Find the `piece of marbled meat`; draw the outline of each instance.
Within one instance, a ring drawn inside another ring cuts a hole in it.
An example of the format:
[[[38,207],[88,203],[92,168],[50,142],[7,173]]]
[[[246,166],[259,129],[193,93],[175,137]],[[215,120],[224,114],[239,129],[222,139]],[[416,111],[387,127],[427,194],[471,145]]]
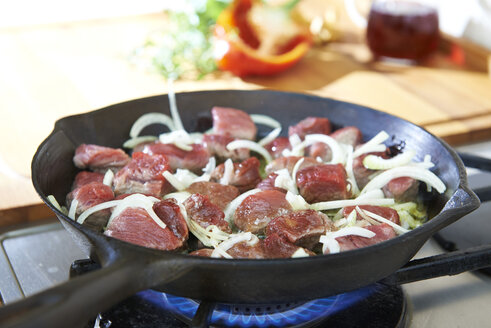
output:
[[[327,216],[319,212],[312,210],[301,210],[277,217],[270,221],[266,228],[266,235],[277,234],[280,236],[285,237],[289,242],[301,247],[312,249],[319,241],[320,236],[325,233],[327,229],[331,230],[332,225]]]
[[[331,131],[331,124],[328,118],[314,117],[307,117],[295,125],[289,127],[289,136],[296,134],[303,140],[307,134],[323,134],[328,135]]]
[[[265,190],[246,197],[235,211],[234,220],[235,225],[242,231],[249,231],[255,234],[263,234],[266,227],[271,220],[279,216],[285,215],[293,211],[292,207],[286,199],[284,193],[274,190]]]
[[[415,201],[417,198],[419,190],[419,181],[409,177],[401,177],[399,178],[393,179],[386,184],[383,188],[384,193],[387,198],[394,198],[396,202],[402,203],[404,202]]]
[[[104,172],[108,169],[118,170],[120,168],[124,166],[130,161],[130,157],[121,149],[118,149],[90,144],[82,144],[77,147],[73,160],[76,167],[83,169],[88,168],[94,171],[99,171]]]
[[[239,139],[243,139],[254,140],[256,136],[257,128],[248,113],[238,109],[214,106],[211,111],[213,122],[213,128],[214,134],[223,135]]]
[[[296,164],[302,157],[296,156],[287,156],[285,157],[281,157],[274,160],[268,164],[265,168],[265,172],[268,174],[274,173],[274,172],[285,168],[288,169],[289,173],[292,174],[293,169]],[[322,164],[318,162],[313,158],[309,157],[304,157],[303,156],[304,160],[300,166],[300,169],[305,168],[310,166],[314,166]]]
[[[184,243],[188,238],[189,233],[188,228],[186,221],[181,212],[179,206],[174,199],[170,198],[170,199],[160,201],[154,204],[152,208],[157,215],[166,225],[173,233],[176,237]]]
[[[223,185],[215,182],[202,181],[196,182],[191,185],[185,190],[192,194],[199,194],[207,196],[212,203],[216,205],[223,211],[229,203],[234,199],[240,195],[239,191],[236,187],[229,185]]]
[[[394,238],[396,234],[392,227],[387,224],[383,223],[379,225],[372,225],[364,227],[366,229],[371,231],[375,233],[375,237],[369,238],[352,235],[340,237],[336,238],[340,246],[340,251],[345,251],[364,247],[376,244],[389,239]],[[329,249],[326,249],[325,255],[329,253]]]
[[[165,179],[163,175],[163,171],[169,171],[170,167],[165,156],[157,154],[155,155],[151,155],[140,152],[134,152],[131,161],[116,174],[113,181],[115,195],[136,193],[140,193],[157,197],[161,197],[172,189],[170,185]]]
[[[223,220],[225,216],[223,211],[219,207],[215,205],[210,201],[208,197],[200,194],[193,194],[184,201],[183,205],[185,206],[188,218],[198,223],[201,227],[206,228],[211,225],[215,225],[221,230],[228,233],[232,233],[231,229],[227,221]]]
[[[388,207],[369,205],[360,205],[359,207],[361,210],[365,210],[378,215],[397,224],[400,224],[399,216],[396,210],[393,209]],[[356,208],[353,206],[348,206],[350,207],[345,207],[343,210],[343,215],[344,217],[348,217],[348,215]],[[357,212],[357,219],[361,220],[362,218]]]
[[[249,190],[254,188],[261,180],[261,178],[259,170],[260,164],[259,160],[255,157],[252,157],[240,163],[233,163],[234,168],[232,176],[228,184],[237,187],[240,193],[243,193]],[[224,164],[219,164],[211,174],[211,180],[215,182],[219,182],[223,176],[224,172]]]
[[[276,233],[272,233],[265,238],[263,242],[263,247],[266,258],[290,258],[300,247],[295,245],[287,240],[285,236],[280,235]],[[307,249],[302,249],[311,256],[315,255],[314,253]]]
[[[362,143],[362,141],[363,137],[361,131],[356,127],[352,126],[349,126],[342,128],[335,131],[329,135],[337,141],[341,143],[353,146],[353,148]]]
[[[375,153],[369,153],[363,154],[353,159],[353,173],[356,180],[358,186],[361,191],[370,180],[371,176],[380,172],[380,171],[368,169],[363,165],[363,161],[366,156],[371,155],[380,156],[384,158],[388,158],[387,152],[379,152]]]
[[[283,150],[287,149],[291,150],[291,146],[288,137],[278,137],[263,147],[270,153],[273,158],[277,158],[282,157]]]
[[[192,150],[188,151],[183,150],[172,144],[165,144],[158,142],[154,143],[146,144],[143,148],[142,152],[151,155],[159,154],[164,155],[167,159],[171,169],[174,171],[178,168],[183,169],[187,169],[199,175],[202,174],[202,169],[207,165],[209,158],[209,153],[202,144],[192,144]]]
[[[275,181],[278,175],[279,174],[274,173],[270,173],[267,177],[257,184],[256,188],[258,189],[265,190],[275,190],[283,193],[287,193],[287,190],[282,188],[276,187],[275,186]]]
[[[251,245],[246,241],[234,244],[233,246],[226,251],[228,254],[234,258],[251,259],[262,259],[267,257],[267,256],[263,247],[263,241],[258,238],[255,244]],[[214,249],[207,248],[203,248],[189,253],[189,255],[197,256],[211,257]],[[298,247],[293,246],[297,249]]]
[[[183,240],[177,237],[168,226],[163,230],[150,216],[147,211],[141,208],[131,207],[132,208],[127,208],[110,222],[104,234],[127,242],[149,248],[152,248],[162,250],[174,250],[183,247]]]
[[[96,205],[113,200],[114,198],[114,193],[110,187],[99,182],[91,182],[93,183],[86,184],[79,187],[70,192],[67,196],[67,207],[70,208],[72,201],[76,199],[78,203],[76,211],[76,215],[79,215],[88,209]],[[105,226],[110,215],[110,209],[98,211],[92,214],[85,220],[84,224],[100,229]]]
[[[255,243],[246,241],[240,242],[235,244],[230,248],[226,252],[234,258],[251,259],[262,259],[267,257],[264,251],[263,244],[263,240],[256,238],[254,238]]]
[[[354,148],[362,142],[362,135],[361,131],[357,128],[352,126],[348,126],[337,130],[330,134],[331,137],[337,141],[344,144],[350,145]],[[312,145],[308,150],[308,155],[315,158],[319,157],[325,162],[330,161],[332,157],[332,153],[330,148],[326,143],[317,142]]]
[[[74,182],[72,186],[72,190],[77,189],[77,188],[87,184],[96,182],[99,183],[103,183],[104,175],[104,174],[98,172],[82,171],[76,175]]]
[[[210,156],[214,156],[218,158],[222,162],[229,158],[234,161],[242,161],[250,157],[250,150],[247,148],[240,148],[231,151],[227,149],[227,145],[231,142],[237,139],[223,135],[205,134],[203,137],[203,144],[207,150]]]
[[[322,165],[312,166],[299,170],[296,177],[297,186],[301,195],[308,203],[312,203],[326,201],[346,199],[350,198],[350,193],[347,189],[348,185],[346,172],[342,164],[324,164]]]
[[[211,257],[212,253],[213,253],[214,249],[208,248],[202,248],[189,253],[189,255],[195,256],[210,257]]]

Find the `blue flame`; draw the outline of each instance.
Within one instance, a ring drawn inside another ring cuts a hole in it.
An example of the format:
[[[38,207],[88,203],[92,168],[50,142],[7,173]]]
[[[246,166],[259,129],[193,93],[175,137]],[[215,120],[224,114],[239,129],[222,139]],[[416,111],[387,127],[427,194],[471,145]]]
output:
[[[376,284],[354,291],[326,298],[309,301],[293,308],[276,311],[266,311],[269,313],[257,313],[253,311],[249,313],[237,313],[233,309],[233,305],[223,304],[217,304],[211,318],[211,325],[251,327],[282,327],[296,325],[322,319],[334,314],[366,298],[378,289]],[[137,294],[141,297],[163,309],[192,320],[199,306],[199,302],[186,298],[171,295],[150,290],[146,290]],[[256,305],[250,305],[254,309]]]

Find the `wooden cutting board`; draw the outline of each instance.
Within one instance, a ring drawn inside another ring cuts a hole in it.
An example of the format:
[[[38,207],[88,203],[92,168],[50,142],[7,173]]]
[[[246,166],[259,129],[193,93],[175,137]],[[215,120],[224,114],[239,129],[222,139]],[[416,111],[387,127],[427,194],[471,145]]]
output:
[[[150,31],[163,28],[166,24],[163,15],[151,15],[46,26],[17,28],[0,30],[0,200],[0,211],[40,203],[30,183],[30,161],[38,145],[48,135],[57,119],[65,116],[88,111],[123,101],[167,92],[167,84],[160,76],[141,67],[145,62],[132,63],[131,53],[141,45]],[[453,64],[445,54],[439,54],[426,66],[397,66],[370,62],[370,56],[366,46],[355,37],[350,41],[340,42],[313,49],[298,65],[283,74],[268,78],[262,77],[238,78],[226,73],[218,73],[199,81],[180,81],[175,84],[176,91],[224,89],[250,89],[267,88],[315,94],[361,104],[394,114],[421,125],[453,144],[466,143],[491,137],[491,81],[486,72],[470,70],[465,66]],[[0,226],[6,219],[6,211],[0,213]]]

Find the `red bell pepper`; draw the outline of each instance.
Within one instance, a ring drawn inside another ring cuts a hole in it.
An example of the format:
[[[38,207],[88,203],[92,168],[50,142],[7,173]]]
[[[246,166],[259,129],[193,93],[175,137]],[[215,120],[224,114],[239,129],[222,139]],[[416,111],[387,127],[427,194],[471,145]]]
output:
[[[271,75],[284,71],[298,62],[307,52],[312,44],[311,35],[305,27],[298,26],[294,29],[297,33],[288,36],[287,40],[272,40],[281,42],[264,51],[262,42],[271,42],[258,33],[251,21],[250,13],[254,6],[261,6],[260,2],[253,0],[236,0],[219,15],[214,31],[215,39],[215,58],[220,69],[229,71],[238,76],[255,75]],[[288,25],[292,27],[293,21],[289,21]],[[275,22],[265,22],[270,26]],[[278,8],[277,10],[284,10],[284,8]]]

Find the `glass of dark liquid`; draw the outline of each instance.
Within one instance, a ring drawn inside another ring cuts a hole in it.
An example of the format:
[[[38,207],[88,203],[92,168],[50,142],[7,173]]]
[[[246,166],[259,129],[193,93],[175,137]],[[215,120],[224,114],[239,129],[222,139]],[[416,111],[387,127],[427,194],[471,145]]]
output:
[[[437,7],[428,1],[398,0],[379,0],[373,2],[366,23],[366,37],[368,45],[373,54],[376,59],[383,58],[389,58],[404,59],[418,62],[427,58],[431,53],[435,51],[438,45],[439,35],[439,24]],[[360,17],[358,17],[358,22],[361,22]]]

